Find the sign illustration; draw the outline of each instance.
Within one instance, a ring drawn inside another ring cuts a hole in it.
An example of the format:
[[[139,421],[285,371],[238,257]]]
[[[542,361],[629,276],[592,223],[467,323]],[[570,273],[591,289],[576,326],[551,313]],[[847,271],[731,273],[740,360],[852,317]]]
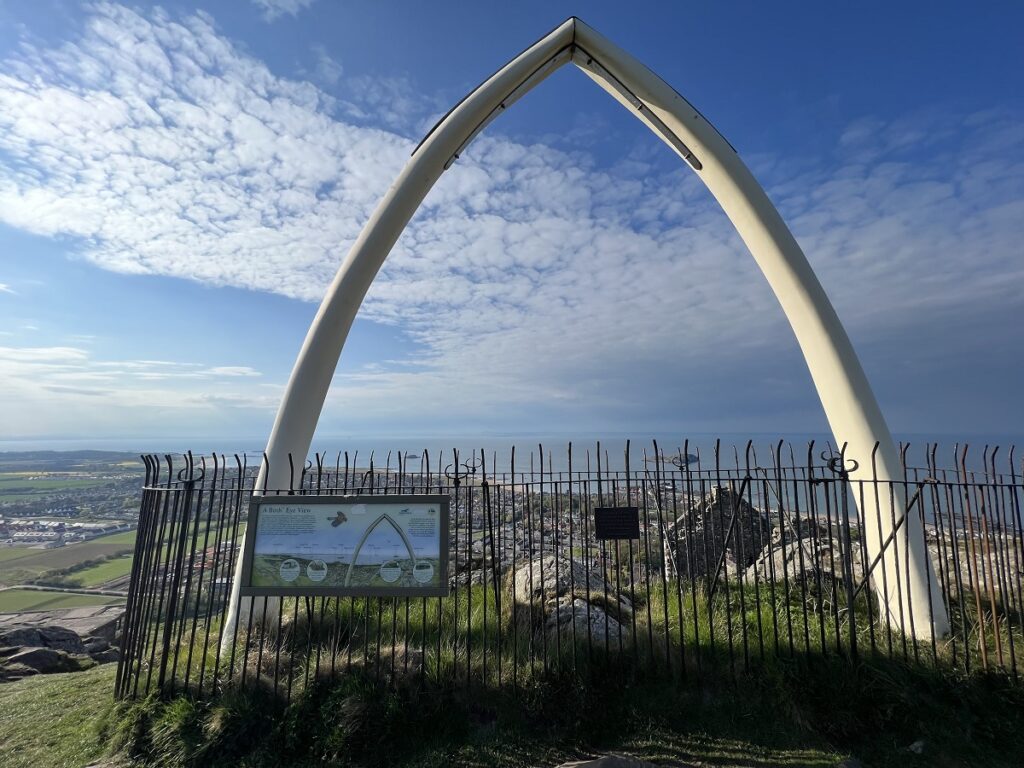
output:
[[[447,594],[447,538],[449,498],[440,494],[409,496],[366,496],[266,497],[254,499],[249,519],[254,520],[255,535],[248,540],[244,557],[244,592],[253,595],[317,594],[396,596],[438,596]]]

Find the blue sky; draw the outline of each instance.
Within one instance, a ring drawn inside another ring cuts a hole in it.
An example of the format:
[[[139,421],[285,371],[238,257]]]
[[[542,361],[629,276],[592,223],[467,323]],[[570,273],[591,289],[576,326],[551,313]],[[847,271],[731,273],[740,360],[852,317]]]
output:
[[[265,436],[316,303],[364,223],[422,135],[456,100],[531,42],[574,13],[636,55],[701,109],[745,158],[794,231],[854,340],[892,427],[900,433],[1019,434],[1024,420],[1021,331],[1024,314],[1024,53],[1020,4],[881,4],[523,2],[512,4],[276,0],[148,5],[1,0],[0,10],[0,438]],[[321,420],[320,435],[656,432],[795,433],[824,430],[825,421],[795,341],[766,283],[711,197],[673,154],[580,73],[566,67],[495,122],[433,190],[383,269],[350,336]]]

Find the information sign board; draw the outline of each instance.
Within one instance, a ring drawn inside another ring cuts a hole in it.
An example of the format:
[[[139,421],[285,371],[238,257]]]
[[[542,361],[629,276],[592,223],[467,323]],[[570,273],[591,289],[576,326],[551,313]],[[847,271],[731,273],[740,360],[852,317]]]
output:
[[[242,595],[413,596],[444,596],[448,594],[448,521],[450,498],[446,495],[380,495],[376,496],[288,496],[254,497],[250,510],[251,536],[247,536],[243,564]]]

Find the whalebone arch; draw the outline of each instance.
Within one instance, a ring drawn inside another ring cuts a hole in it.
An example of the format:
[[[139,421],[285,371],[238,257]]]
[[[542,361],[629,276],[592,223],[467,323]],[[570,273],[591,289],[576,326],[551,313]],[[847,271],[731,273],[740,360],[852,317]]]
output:
[[[303,344],[278,411],[267,448],[268,460],[258,482],[266,487],[288,488],[289,456],[306,456],[339,358],[355,316],[383,262],[434,184],[491,122],[560,67],[572,62],[665,142],[700,178],[728,217],[768,281],[794,331],[837,443],[846,446],[844,455],[852,460],[851,479],[899,479],[903,472],[896,446],[848,335],[800,247],[760,185],[725,138],[675,90],[637,60],[578,19],[572,17],[509,62],[455,105],[426,135],[359,235],[331,284]],[[868,550],[879,554],[888,587],[879,589],[880,603],[904,625],[926,627],[940,636],[949,630],[946,611],[921,537],[911,534],[901,565],[885,553],[884,537],[902,524],[907,532],[921,525],[913,515],[865,527]],[[859,500],[866,510],[883,507],[878,484],[865,486],[867,495]],[[238,601],[237,580],[232,605]]]
[[[644,102],[600,63],[596,56],[588,51],[574,40],[572,44],[566,46],[531,72],[524,81],[510,90],[487,116],[477,124],[444,165],[444,170],[448,170],[461,156],[472,142],[486,127],[515,103],[554,72],[569,62],[574,64],[628,109],[635,110],[638,118],[697,172],[703,169],[701,162],[679,137],[668,128]],[[466,101],[465,97],[433,126],[413,151],[414,156],[453,112]]]

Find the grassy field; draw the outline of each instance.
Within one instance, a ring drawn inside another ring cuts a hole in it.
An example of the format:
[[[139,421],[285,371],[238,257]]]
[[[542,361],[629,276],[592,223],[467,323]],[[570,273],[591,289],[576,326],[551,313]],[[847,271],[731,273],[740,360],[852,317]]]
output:
[[[319,606],[288,599],[283,602],[283,633],[241,632],[233,656],[219,656],[219,679],[247,677],[244,694],[193,696],[133,715],[152,735],[132,742],[142,759],[159,762],[174,753],[184,765],[228,764],[271,765],[283,749],[300,764],[377,765],[381,758],[368,745],[388,745],[388,757],[404,752],[410,765],[536,765],[602,749],[637,750],[648,759],[677,760],[686,765],[831,765],[848,753],[874,766],[1024,766],[1024,688],[1002,673],[979,673],[978,647],[971,645],[972,674],[965,674],[946,643],[915,645],[881,627],[856,626],[859,658],[849,657],[849,626],[831,613],[802,612],[767,589],[705,593],[702,586],[666,594],[658,589],[636,607],[636,642],[631,641],[632,619],[625,617],[621,648],[613,628],[609,649],[598,636],[591,651],[588,636],[539,631],[528,604],[513,610],[507,584],[500,612],[495,610],[493,592],[477,586],[441,600],[344,599]],[[188,654],[188,632],[167,671],[180,693],[183,680],[213,680],[218,623],[197,627],[195,654]],[[1019,632],[1002,638],[1004,653],[1019,646]],[[392,679],[393,692],[380,695],[372,683]],[[251,732],[246,721],[276,712]],[[921,756],[907,749],[920,739],[928,746]],[[973,623],[965,629],[976,640],[986,633]],[[985,635],[991,663],[995,662],[994,637]],[[451,722],[457,712],[470,724]],[[878,653],[870,651],[874,631]]]
[[[1024,719],[1022,692],[1003,680],[980,678],[956,679],[914,674],[896,668],[818,661],[729,681],[707,679],[700,688],[639,674],[627,666],[610,667],[591,682],[554,675],[529,681],[516,692],[485,687],[469,690],[425,684],[380,688],[357,673],[309,689],[287,705],[264,687],[228,692],[204,701],[185,695],[111,706],[111,668],[25,680],[0,689],[0,764],[15,767],[83,766],[105,754],[137,765],[274,767],[279,766],[471,766],[476,767],[553,766],[565,761],[609,753],[626,754],[661,765],[746,768],[775,766],[832,767],[854,755],[866,765],[899,768],[1011,767],[1020,765],[1024,747],[1017,735]]]
[[[67,593],[52,591],[9,589],[0,590],[0,613],[11,613],[23,611],[50,610],[88,606],[105,605],[124,602],[123,598],[108,596]]]
[[[22,546],[15,546],[13,547],[0,547],[0,565],[34,555],[39,553],[40,550]]]
[[[127,576],[131,569],[132,555],[125,555],[75,572],[69,577],[69,581],[76,583],[84,587],[97,587],[111,580]]]
[[[87,450],[78,451],[10,451],[0,454],[6,471],[0,475],[29,477],[55,473],[106,473],[114,469],[123,469],[141,475],[143,470],[139,456],[133,453]]]
[[[0,686],[0,764],[8,768],[22,768],[56,766],[78,767],[87,765],[103,754],[104,748],[97,738],[97,716],[110,707],[112,685],[116,665],[104,665],[82,672],[35,677]]]
[[[28,479],[23,476],[0,475],[0,493],[8,489],[25,489],[26,492],[62,490],[101,486],[110,482],[109,480],[84,478],[80,479]]]
[[[652,588],[649,599],[638,593],[635,612],[620,624],[611,622],[574,633],[571,623],[552,632],[537,632],[530,605],[515,605],[507,582],[503,589],[501,611],[496,610],[494,589],[475,586],[439,600],[359,598],[329,601],[308,615],[302,602],[286,598],[281,613],[295,621],[287,633],[284,659],[291,655],[296,680],[304,680],[315,659],[329,657],[334,642],[347,664],[390,667],[393,658],[402,666],[406,641],[411,650],[423,649],[423,673],[439,686],[463,678],[470,669],[474,678],[492,684],[508,683],[514,673],[521,679],[555,668],[585,667],[591,662],[618,663],[630,660],[669,674],[746,674],[786,658],[808,657],[849,658],[851,635],[847,616],[825,611],[804,611],[799,592],[787,600],[766,587],[745,590],[719,589],[710,600],[702,584],[677,591]],[[972,669],[982,668],[981,650],[986,649],[988,664],[1009,671],[1011,660],[1024,658],[1024,644],[1019,621],[1001,623],[998,641],[990,618],[985,626],[955,610],[952,615],[956,635],[935,643],[909,640],[895,625],[865,622],[866,606],[859,605],[854,633],[859,654],[880,657],[888,662],[914,664],[959,674],[967,654]],[[191,675],[195,678],[206,659],[195,653]],[[609,617],[619,616],[614,603],[610,603]],[[972,639],[966,649],[961,639],[964,634]]]
[[[283,763],[299,766],[541,766],[601,753],[625,753],[666,766],[834,766],[851,755],[870,766],[900,768],[1018,767],[1024,762],[1024,689],[1004,677],[945,675],[878,660],[855,663],[837,657],[783,661],[746,676],[704,675],[700,684],[637,670],[626,657],[622,662],[599,665],[580,677],[557,670],[522,679],[518,687],[478,685],[471,688],[404,679],[391,689],[374,685],[370,675],[360,669],[303,690],[288,704],[266,684],[203,699],[181,694],[162,703],[151,699],[124,708],[108,738],[143,764],[279,766]]]
[[[132,530],[102,537],[68,546],[51,549],[36,549],[21,547],[0,548],[0,586],[7,586],[22,583],[39,577],[51,571],[67,569],[88,561],[105,557],[131,553],[134,548],[136,531]]]
[[[375,685],[366,664],[354,664],[350,672],[306,686],[287,703],[268,682],[203,697],[181,694],[112,705],[112,667],[20,681],[0,687],[0,765],[80,768],[104,756],[139,765],[188,766],[441,766],[544,766],[609,752],[623,753],[662,765],[739,767],[802,766],[825,768],[853,755],[866,765],[899,768],[1006,767],[1024,765],[1024,687],[1000,675],[964,675],[951,670],[915,667],[889,659],[865,658],[857,662],[835,655],[769,659],[748,674],[719,665],[705,667],[702,676],[684,679],[635,666],[629,655],[602,658],[577,676],[568,667],[523,669],[517,687],[482,677],[471,688],[430,676],[398,678],[391,688]],[[343,634],[366,621],[358,613]],[[459,657],[445,640],[445,656]]]
[[[37,473],[14,473],[0,473],[0,502],[14,502],[29,501],[57,493],[79,489],[100,487],[110,483],[110,479],[100,479],[84,477],[80,479],[72,478],[40,478]]]
[[[141,707],[113,707],[112,696],[114,664],[77,673],[31,678],[0,686],[0,764],[7,768],[82,768],[113,753],[116,763],[134,757],[139,765],[345,765],[494,766],[549,765],[605,750],[627,752],[643,759],[717,765],[773,765],[834,766],[841,755],[820,745],[816,737],[758,733],[744,738],[733,727],[718,735],[700,727],[679,731],[665,723],[630,719],[629,733],[618,727],[611,738],[582,737],[566,725],[536,727],[516,711],[493,710],[494,717],[483,719],[463,701],[444,692],[432,701],[402,702],[408,693],[390,700],[396,704],[411,705],[405,735],[396,728],[400,712],[381,710],[388,699],[357,685],[346,692],[349,703],[363,702],[367,712],[339,712],[339,721],[323,730],[313,741],[324,754],[316,760],[287,742],[308,729],[325,726],[312,698],[283,715],[279,704],[258,699],[227,701],[209,707],[178,699],[165,705],[151,702]],[[249,759],[235,760],[235,753],[248,744],[236,740],[238,727],[246,728],[249,741],[259,743],[259,751]],[[205,722],[209,734],[185,747],[180,740],[200,735],[189,730]],[[377,734],[389,733],[392,745],[375,744]],[[312,718],[303,726],[295,727],[297,715]],[[345,725],[355,726],[352,733],[344,733]]]

